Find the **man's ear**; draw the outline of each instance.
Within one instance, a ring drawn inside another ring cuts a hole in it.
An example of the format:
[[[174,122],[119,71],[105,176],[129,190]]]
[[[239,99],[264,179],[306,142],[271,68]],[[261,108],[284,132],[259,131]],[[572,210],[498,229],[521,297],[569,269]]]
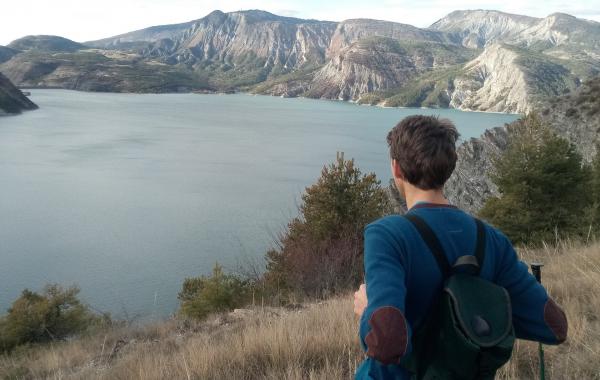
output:
[[[403,179],[403,174],[399,164],[397,160],[393,159],[391,161],[391,168],[394,178],[399,179]]]

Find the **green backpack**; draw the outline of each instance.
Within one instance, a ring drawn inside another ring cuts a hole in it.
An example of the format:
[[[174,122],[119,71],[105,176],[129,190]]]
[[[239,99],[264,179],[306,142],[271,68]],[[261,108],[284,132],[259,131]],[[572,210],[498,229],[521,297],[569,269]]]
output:
[[[413,380],[432,380],[436,379],[451,380],[483,380],[494,379],[497,370],[510,359],[515,339],[510,298],[507,290],[478,276],[484,262],[485,252],[485,228],[482,222],[476,219],[477,229],[477,239],[475,255],[460,256],[451,267],[437,237],[423,219],[413,214],[404,215],[415,227],[433,254],[442,273],[444,280],[443,290],[438,302],[432,307],[424,321],[414,331],[412,339],[413,351],[400,363],[413,374]]]

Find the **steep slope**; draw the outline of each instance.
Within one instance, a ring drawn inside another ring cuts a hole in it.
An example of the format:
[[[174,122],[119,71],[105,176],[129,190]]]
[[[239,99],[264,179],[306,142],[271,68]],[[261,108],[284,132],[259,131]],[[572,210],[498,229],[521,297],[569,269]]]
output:
[[[568,139],[574,143],[579,151],[588,162],[598,153],[596,149],[597,145],[600,141],[600,75],[589,81],[584,83],[578,90],[560,97],[547,100],[544,107],[539,107],[541,119],[548,123],[556,130],[558,134]]]
[[[0,63],[2,63],[9,60],[10,59],[15,55],[19,53],[17,50],[2,46],[0,46]]]
[[[192,61],[205,60],[213,60],[221,62],[230,62],[240,64],[242,59],[250,55],[260,60],[263,65],[279,66],[285,68],[298,67],[309,62],[323,62],[325,58],[325,51],[329,44],[331,35],[335,27],[335,23],[282,17],[261,11],[246,11],[226,14],[210,15],[194,25],[194,32],[180,42],[180,48],[177,52],[179,60],[186,57],[186,52]]]
[[[330,39],[336,24],[331,22],[299,19],[279,16],[258,10],[226,13],[215,11],[201,19],[186,23],[153,27],[97,41],[87,42],[89,46],[104,48],[126,48],[137,47],[144,56],[163,57],[168,63],[183,63],[191,65],[205,61],[211,61],[236,65],[247,63],[256,60],[262,65],[289,68],[300,66],[309,61],[323,62]]]
[[[559,95],[577,87],[579,83],[577,78],[571,74],[568,69],[542,55],[503,44],[494,44],[488,46],[480,56],[465,65],[464,74],[454,79],[450,107],[468,110],[480,110],[502,112],[527,113],[543,99]]]
[[[491,180],[489,173],[493,173],[494,169],[493,159],[506,150],[510,140],[507,126],[489,129],[479,138],[473,138],[465,142],[457,149],[458,159],[455,170],[445,186],[445,194],[453,205],[469,212],[474,213],[481,209],[487,198],[498,194],[497,186]]]
[[[465,62],[473,56],[452,43],[445,33],[426,30],[403,24],[369,19],[353,19],[340,22],[335,29],[326,53],[327,63],[321,68],[312,68],[310,75],[295,75],[284,81],[277,79],[259,86],[255,92],[277,95],[302,95],[317,98],[352,100],[360,100],[363,95],[375,91],[382,91],[403,86],[407,81],[425,71],[442,67],[459,62]]]
[[[446,194],[453,203],[466,210],[476,212],[481,208],[488,197],[497,195],[497,188],[490,179],[490,173],[494,172],[493,159],[506,149],[510,141],[510,125],[489,130],[478,139],[472,139],[462,144],[458,149],[458,160],[455,172],[448,182],[446,188]],[[574,92],[551,99],[538,109],[540,118],[555,130],[557,134],[570,140],[588,163],[597,154],[596,147],[600,140],[600,77],[596,77],[583,85]]]
[[[535,24],[506,41],[516,44],[535,47],[541,49],[570,44],[578,46],[579,49],[597,49],[600,45],[600,23],[592,21],[577,18],[573,16],[562,13],[556,13],[540,20]]]
[[[86,46],[102,49],[122,49],[122,50],[143,48],[151,43],[166,39],[178,39],[184,32],[192,27],[195,21],[190,22],[175,24],[155,26],[150,27],[99,40],[84,42]]]
[[[371,37],[354,43],[343,49],[327,63],[328,64],[316,73],[311,88],[306,95],[312,97],[348,100],[360,100],[363,95],[376,91],[384,91],[402,87],[415,77],[427,71],[442,69],[467,61],[472,56],[471,52],[464,48],[432,42],[419,42],[379,37]]]
[[[86,43],[98,49],[82,51],[70,57],[53,54],[32,55],[22,54],[3,64],[1,68],[15,82],[21,84],[107,91],[163,92],[175,89],[229,91],[260,83],[269,78],[324,64],[326,51],[335,28],[336,23],[282,17],[261,11],[246,11],[227,13],[216,11],[201,19],[187,23],[154,27],[102,40]],[[130,75],[136,66],[144,66],[143,73],[154,68],[163,78],[162,85],[144,83],[148,76],[137,80]],[[200,78],[186,83],[172,83],[172,77]],[[120,84],[119,75],[126,75],[128,84]],[[117,78],[104,78],[107,74]]]
[[[0,116],[10,114],[17,114],[24,110],[32,110],[38,107],[19,90],[0,72]]]
[[[387,106],[436,107],[449,107],[466,110],[523,113],[531,111],[545,99],[559,95],[577,87],[580,81],[578,76],[571,72],[569,67],[573,62],[550,57],[543,54],[505,44],[492,44],[487,46],[481,54],[465,64],[452,64],[429,71],[412,78],[400,88],[382,92],[375,92],[361,98],[362,102]],[[474,49],[467,52],[475,53]]]

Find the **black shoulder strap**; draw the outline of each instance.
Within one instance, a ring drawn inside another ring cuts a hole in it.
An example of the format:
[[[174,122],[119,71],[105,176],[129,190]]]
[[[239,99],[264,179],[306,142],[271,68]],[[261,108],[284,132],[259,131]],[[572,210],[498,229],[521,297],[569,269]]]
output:
[[[448,278],[451,274],[451,267],[445,254],[441,244],[433,231],[422,218],[414,214],[409,213],[404,215],[406,219],[407,219],[412,223],[419,233],[424,241],[427,245],[437,261],[438,266],[444,279]]]
[[[477,230],[477,236],[475,254],[479,266],[478,275],[483,267],[485,258],[486,242],[486,238],[485,227],[482,221],[476,218],[475,219]]]
[[[412,223],[436,259],[438,266],[442,274],[443,278],[448,278],[452,272],[452,267],[448,261],[441,244],[439,240],[433,231],[422,218],[414,214],[408,213],[403,216]],[[478,275],[484,263],[486,242],[485,233],[485,226],[479,219],[475,218],[477,230],[477,237],[475,251],[474,255],[477,260],[478,268],[475,274]]]

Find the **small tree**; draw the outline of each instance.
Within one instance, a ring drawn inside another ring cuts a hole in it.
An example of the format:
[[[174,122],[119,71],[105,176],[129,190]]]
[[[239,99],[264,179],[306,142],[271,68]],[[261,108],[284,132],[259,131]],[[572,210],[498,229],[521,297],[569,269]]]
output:
[[[489,199],[479,214],[505,232],[514,243],[539,243],[543,241],[553,241],[558,234],[563,236],[582,233],[582,220],[587,200],[584,189],[590,172],[582,163],[582,157],[571,143],[555,134],[546,126],[542,124],[536,115],[531,114],[518,122],[509,131],[511,141],[506,152],[495,161],[496,172],[491,178],[498,187],[500,196]]]
[[[383,215],[389,207],[388,196],[382,189],[374,173],[363,175],[359,168],[355,166],[354,160],[345,160],[343,152],[336,155],[336,162],[324,167],[316,184],[308,187],[302,197],[303,203],[300,208],[301,217],[304,221],[305,226],[315,238],[322,239],[339,236],[345,232],[361,233],[365,225]]]
[[[189,318],[200,319],[204,318],[211,313],[231,310],[244,304],[248,297],[248,283],[233,275],[224,273],[222,267],[217,263],[214,267],[211,275],[185,279],[183,285],[182,289],[177,298],[181,301],[180,310],[181,314]]]
[[[61,340],[84,331],[93,325],[110,319],[106,315],[102,318],[94,314],[78,298],[79,290],[76,286],[64,289],[58,285],[47,285],[42,295],[26,289],[18,299],[14,301],[6,316],[0,318],[0,351],[8,351],[19,345],[30,343],[39,343],[57,340]]]
[[[335,162],[323,168],[317,183],[307,188],[302,197],[302,204],[299,209],[299,216],[291,221],[286,232],[281,236],[278,248],[267,253],[267,272],[265,276],[268,287],[283,290],[292,290],[306,295],[319,296],[328,293],[350,289],[362,280],[362,263],[363,229],[370,222],[388,213],[390,209],[389,198],[374,174],[363,175],[355,165],[354,160],[345,160],[343,154],[338,154]]]

